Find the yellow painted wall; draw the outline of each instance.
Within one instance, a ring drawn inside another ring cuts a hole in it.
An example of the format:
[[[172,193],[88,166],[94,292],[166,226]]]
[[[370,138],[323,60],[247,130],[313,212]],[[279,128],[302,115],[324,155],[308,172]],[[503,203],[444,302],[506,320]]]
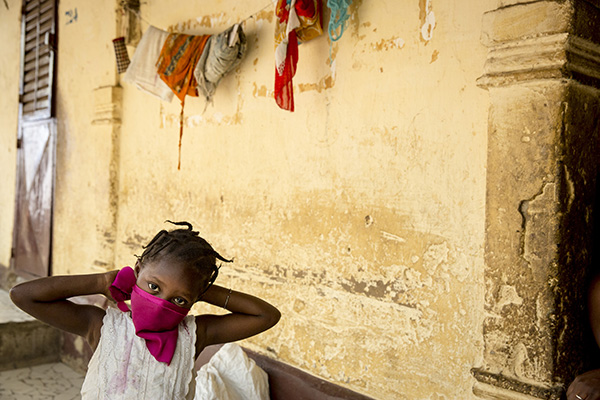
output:
[[[66,0],[59,3],[59,37],[57,91],[57,114],[58,130],[54,233],[53,264],[55,273],[78,273],[96,271],[112,267],[112,255],[106,256],[106,240],[110,240],[105,223],[111,217],[107,194],[110,190],[108,179],[111,148],[111,133],[101,125],[94,124],[96,117],[97,94],[103,88],[115,85],[117,78],[112,40],[116,37],[116,5],[109,1],[95,2]]]
[[[20,6],[12,5],[7,10],[3,3],[0,15],[1,47],[3,55],[0,59],[0,178],[1,185],[0,196],[0,265],[8,266],[10,262],[14,219],[16,164],[16,149],[19,99],[20,43],[19,39],[21,27],[20,12]]]
[[[274,329],[244,343],[249,347],[331,381],[379,399],[471,399],[471,368],[481,364],[483,303],[483,243],[488,95],[474,83],[481,74],[487,50],[480,44],[481,14],[495,6],[496,1],[354,1],[346,33],[332,48],[333,64],[329,63],[329,42],[326,35],[300,46],[298,70],[295,80],[296,113],[279,110],[272,97],[274,15],[269,8],[245,23],[250,48],[241,66],[220,83],[214,102],[204,111],[204,100],[191,98],[186,101],[181,170],[177,170],[179,102],[163,103],[123,82],[120,132],[114,125],[93,124],[99,108],[96,94],[118,83],[111,40],[118,35],[114,2],[62,1],[59,12],[58,120],[59,132],[55,218],[54,270],[57,274],[87,272],[128,265],[167,219],[191,221],[224,257],[235,257],[235,264],[223,266],[218,283],[258,295],[278,306],[284,317]],[[158,27],[192,34],[217,33],[269,4],[269,0],[235,2],[220,0],[191,4],[172,0],[144,2],[141,16]],[[78,21],[68,21],[65,12],[76,9]]]

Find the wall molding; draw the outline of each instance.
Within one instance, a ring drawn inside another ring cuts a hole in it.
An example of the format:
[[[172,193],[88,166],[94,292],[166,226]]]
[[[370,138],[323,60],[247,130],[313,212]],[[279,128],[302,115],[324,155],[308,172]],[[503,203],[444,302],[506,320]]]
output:
[[[491,47],[484,68],[484,73],[477,81],[478,86],[484,88],[504,86],[525,81],[545,79],[573,79],[600,89],[600,45],[568,33],[558,33],[550,35],[504,43]]]
[[[122,88],[119,86],[104,86],[94,89],[94,115],[92,121],[92,125],[120,125],[121,121],[122,101]]]

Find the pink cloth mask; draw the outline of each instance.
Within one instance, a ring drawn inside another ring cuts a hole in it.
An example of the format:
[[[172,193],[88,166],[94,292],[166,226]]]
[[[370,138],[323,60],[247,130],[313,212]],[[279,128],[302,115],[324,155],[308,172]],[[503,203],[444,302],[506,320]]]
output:
[[[157,361],[164,362],[170,364],[177,344],[178,334],[178,326],[188,313],[189,309],[177,305],[146,292],[137,286],[135,273],[131,267],[124,267],[117,275],[113,283],[109,289],[112,296],[117,302],[118,308],[125,312],[130,310],[124,301],[131,298],[131,310],[133,323],[135,327],[137,336],[145,339],[147,348]]]

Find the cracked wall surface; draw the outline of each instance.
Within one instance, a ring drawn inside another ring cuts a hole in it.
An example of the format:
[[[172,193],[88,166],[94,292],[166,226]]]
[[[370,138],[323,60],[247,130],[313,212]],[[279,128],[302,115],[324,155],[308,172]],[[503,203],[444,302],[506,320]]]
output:
[[[596,57],[600,50],[595,22],[600,10],[594,2],[516,1],[485,14],[482,39],[490,49],[484,75],[477,81],[490,92],[486,214],[484,354],[483,367],[474,369],[477,381],[473,391],[484,399],[508,399],[525,397],[557,399],[575,375],[590,367],[596,345],[591,341],[585,310],[587,285],[593,272],[593,237],[595,220],[594,205],[597,192],[598,160],[589,154],[599,147],[597,118],[598,86]]]
[[[493,89],[488,162],[488,183],[488,198],[486,239],[486,315],[484,323],[485,359],[482,381],[487,381],[484,375],[489,374],[504,378],[500,387],[516,387],[516,391],[547,398],[558,398],[561,384],[567,384],[573,376],[591,362],[594,345],[590,340],[585,311],[585,293],[592,271],[594,201],[597,189],[598,161],[591,154],[598,150],[598,126],[594,112],[589,114],[590,105],[596,109],[598,94],[597,90],[575,83],[538,82]],[[530,119],[520,118],[518,113],[528,114]]]
[[[206,106],[201,99],[188,98],[185,107],[181,170],[177,170],[180,103],[164,103],[122,82],[116,72],[111,40],[120,35],[116,1],[60,0],[57,90],[58,143],[54,220],[53,272],[63,274],[102,271],[130,264],[166,219],[191,221],[219,252],[237,261],[222,268],[218,283],[261,296],[282,309],[283,317],[277,328],[242,343],[254,350],[377,399],[555,399],[574,374],[591,364],[583,298],[594,251],[592,231],[597,190],[600,30],[596,29],[600,7],[597,0],[501,0],[441,2],[437,0],[353,2],[343,39],[331,44],[325,35],[300,46],[298,70],[294,80],[296,113],[280,111],[273,100],[273,11],[248,1],[227,5],[220,1],[182,7],[175,0],[142,3],[142,30],[150,23],[167,30],[193,34],[217,33],[244,18],[249,51],[240,66],[220,83],[213,104]],[[0,120],[4,129],[0,132],[0,265],[10,263],[15,186],[19,10],[12,6],[0,15],[0,31],[7,40],[0,66]],[[68,353],[90,355],[82,341],[74,340]],[[199,304],[195,312],[219,311]]]
[[[244,24],[249,46],[244,62],[220,83],[212,105],[206,107],[201,98],[186,99],[181,170],[177,171],[180,103],[164,103],[118,80],[111,40],[118,35],[118,24],[113,23],[115,2],[60,1],[57,94],[59,122],[53,260],[56,274],[86,273],[131,265],[143,246],[168,220],[190,220],[222,255],[235,258],[235,264],[222,267],[218,283],[261,296],[281,309],[284,318],[273,330],[243,342],[245,346],[376,399],[474,399],[472,368],[482,364],[484,303],[483,270],[488,93],[476,86],[487,51],[479,41],[482,14],[495,6],[496,1],[473,1],[353,2],[344,38],[330,45],[326,35],[300,46],[298,72],[294,79],[296,111],[291,114],[278,109],[272,97],[274,15],[263,9]],[[265,5],[239,1],[233,6],[218,2],[182,7],[176,1],[147,2],[140,6],[143,18],[161,28],[195,34],[220,32]],[[508,288],[504,291],[505,310],[524,297]],[[77,9],[78,21],[67,24],[65,12]],[[73,351],[86,352],[81,342],[73,342]],[[221,312],[199,304],[196,311]]]
[[[245,23],[249,49],[241,65],[220,83],[213,104],[206,109],[202,99],[186,99],[181,167],[177,172],[179,102],[163,103],[123,83],[117,232],[108,232],[102,223],[75,243],[58,242],[55,248],[58,273],[86,272],[107,254],[93,245],[92,236],[108,234],[115,239],[114,266],[132,264],[142,245],[164,226],[164,219],[190,220],[223,256],[235,258],[235,264],[223,266],[217,282],[261,296],[279,307],[284,317],[275,329],[244,342],[246,346],[304,370],[377,399],[452,399],[473,397],[471,368],[480,363],[482,351],[483,247],[486,143],[487,93],[476,86],[486,52],[479,42],[481,14],[494,3],[462,1],[452,4],[433,1],[406,3],[386,1],[378,5],[354,1],[344,37],[330,48],[326,35],[300,46],[298,71],[294,81],[296,112],[279,111],[272,97],[273,67],[273,15],[265,10]],[[170,2],[142,4],[142,16],[160,27],[187,33],[216,33],[260,8],[248,2],[226,9],[219,2],[181,11]],[[63,146],[58,153],[66,172],[57,187],[61,201],[56,228],[62,236],[77,231],[72,214],[84,217],[88,211],[75,209],[77,197],[85,195],[74,187],[88,174],[66,167],[79,158],[77,148],[94,140],[65,125]],[[90,29],[83,26],[62,27],[75,37]],[[80,16],[86,10],[80,2],[61,2],[61,7],[78,6]],[[78,78],[63,69],[63,87]],[[77,109],[72,101],[63,96],[65,110]],[[94,87],[108,80],[96,73]],[[72,65],[66,53],[60,65]],[[197,311],[219,311],[199,305]],[[73,124],[85,123],[72,114]]]
[[[549,269],[557,263],[558,190],[555,182],[558,140],[556,121],[562,121],[562,88],[551,85],[534,84],[492,90],[491,96],[493,100],[488,160],[488,178],[498,184],[488,186],[488,219],[487,234],[495,239],[486,243],[486,272],[493,287],[486,292],[486,308],[493,312],[485,319],[486,358],[503,374],[537,382],[551,382],[553,354],[545,350],[555,333],[548,319],[555,315],[552,281],[546,280],[553,275]]]

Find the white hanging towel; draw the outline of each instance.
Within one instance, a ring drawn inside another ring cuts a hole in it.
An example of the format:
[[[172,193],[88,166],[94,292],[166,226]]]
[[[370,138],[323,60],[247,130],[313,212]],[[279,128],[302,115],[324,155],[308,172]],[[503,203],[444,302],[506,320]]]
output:
[[[133,84],[139,89],[156,96],[162,100],[170,103],[174,95],[173,91],[169,87],[160,77],[157,72],[156,64],[163,46],[169,33],[153,26],[150,26],[144,33],[132,58],[131,63],[123,77],[123,81]]]

